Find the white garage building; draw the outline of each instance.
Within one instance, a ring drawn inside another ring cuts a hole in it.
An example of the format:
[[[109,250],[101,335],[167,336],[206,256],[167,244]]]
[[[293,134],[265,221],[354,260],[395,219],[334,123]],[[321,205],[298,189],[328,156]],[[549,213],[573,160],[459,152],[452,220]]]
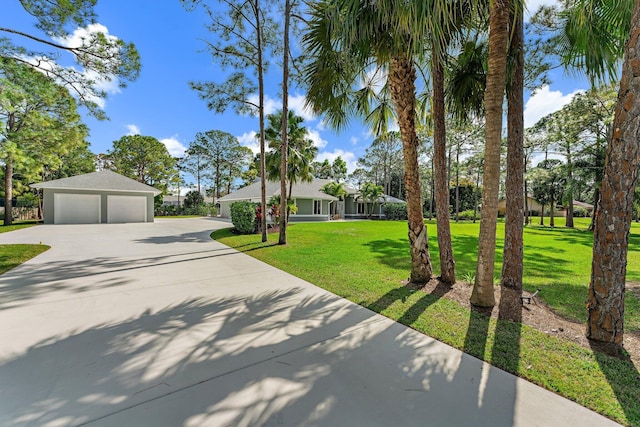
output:
[[[44,193],[44,224],[78,224],[109,223],[154,222],[154,196],[161,193],[155,188],[108,170],[98,172],[90,173],[31,185],[32,188],[42,189]]]

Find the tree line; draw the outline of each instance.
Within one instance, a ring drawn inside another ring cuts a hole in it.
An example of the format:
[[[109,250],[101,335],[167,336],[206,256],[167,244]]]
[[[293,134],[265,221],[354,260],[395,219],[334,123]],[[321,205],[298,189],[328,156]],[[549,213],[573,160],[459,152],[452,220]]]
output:
[[[230,107],[257,115],[260,128],[259,176],[262,180],[262,206],[266,205],[264,190],[265,168],[264,73],[272,58],[282,54],[281,194],[287,194],[288,92],[292,68],[307,94],[308,106],[330,126],[342,130],[354,116],[363,118],[377,138],[362,162],[377,159],[361,174],[371,174],[389,190],[395,185],[406,195],[411,263],[410,280],[419,285],[434,278],[423,211],[425,165],[420,163],[422,132],[431,138],[431,203],[435,208],[441,280],[446,285],[455,282],[455,263],[450,234],[450,186],[453,170],[459,190],[461,169],[448,167],[455,152],[458,167],[463,143],[446,146],[454,127],[483,118],[483,146],[473,168],[477,186],[482,186],[478,261],[471,301],[475,307],[494,307],[494,293],[497,208],[501,192],[506,198],[505,241],[501,274],[501,316],[518,321],[522,312],[505,297],[512,294],[517,302],[522,292],[522,273],[525,188],[532,174],[525,175],[524,87],[549,82],[548,70],[557,65],[585,71],[593,85],[599,80],[619,81],[618,64],[625,57],[612,130],[608,137],[603,172],[601,178],[576,165],[602,156],[594,152],[593,158],[567,138],[552,143],[565,157],[563,179],[571,184],[563,190],[552,185],[555,166],[549,158],[534,172],[549,177],[546,203],[553,207],[558,197],[572,199],[579,190],[580,181],[598,191],[594,252],[587,337],[622,344],[624,266],[607,264],[612,257],[624,264],[637,167],[633,137],[635,112],[635,75],[637,20],[635,2],[598,2],[579,0],[541,9],[525,32],[523,2],[505,0],[491,2],[465,1],[428,3],[383,1],[366,3],[343,0],[322,0],[302,5],[285,0],[282,6],[283,43],[274,40],[277,26],[270,3],[257,0],[215,2],[182,0],[194,10],[202,6],[211,20],[210,31],[218,37],[207,43],[213,59],[233,70],[225,82],[194,82],[192,86],[212,110],[221,112]],[[539,129],[551,146],[553,133],[569,134],[557,120],[548,120],[550,128]],[[300,27],[299,53],[289,46],[289,24],[297,22]],[[503,156],[503,107],[506,99],[506,160]],[[393,151],[383,146],[395,143],[403,148],[401,158],[392,158]],[[614,255],[602,241],[620,242]],[[279,243],[286,244],[286,221],[280,229]],[[390,123],[396,122],[399,133],[389,138]],[[263,223],[262,241],[266,241],[266,228]],[[450,117],[457,119],[457,124],[447,124]],[[258,102],[248,95],[258,92]],[[390,170],[392,162],[403,168]],[[626,203],[612,203],[625,196]],[[606,227],[616,230],[613,237]]]

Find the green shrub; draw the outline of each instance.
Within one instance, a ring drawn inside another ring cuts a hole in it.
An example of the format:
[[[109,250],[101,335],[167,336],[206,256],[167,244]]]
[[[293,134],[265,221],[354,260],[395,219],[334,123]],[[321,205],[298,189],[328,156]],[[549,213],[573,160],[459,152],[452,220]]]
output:
[[[194,208],[204,204],[204,199],[203,195],[199,192],[195,190],[191,190],[185,195],[184,200],[184,206],[187,208]]]
[[[475,214],[475,219],[474,216],[474,211],[472,210],[464,210],[466,211],[459,212],[458,217],[459,220],[472,220],[476,219],[476,220],[480,218],[480,213],[478,210]]]
[[[574,206],[574,210],[573,213],[574,217],[579,217],[583,218],[588,216],[588,212],[587,212],[586,208],[579,206]]]
[[[407,215],[407,207],[405,203],[388,203],[383,205],[382,209],[385,216],[385,219],[390,220],[407,220],[408,216]]]
[[[230,209],[232,222],[236,231],[241,234],[250,234],[254,232],[256,228],[256,203],[243,201],[241,202],[235,202],[231,204]]]

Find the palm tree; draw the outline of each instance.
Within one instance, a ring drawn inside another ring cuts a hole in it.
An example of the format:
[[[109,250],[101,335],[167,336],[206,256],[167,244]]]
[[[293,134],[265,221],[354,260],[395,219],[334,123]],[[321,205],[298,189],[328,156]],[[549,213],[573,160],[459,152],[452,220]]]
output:
[[[445,88],[444,67],[439,52],[437,43],[433,43],[432,68],[433,102],[432,114],[433,118],[433,144],[434,180],[436,208],[436,216],[438,233],[437,237],[439,246],[441,273],[440,279],[447,284],[455,284],[455,263],[451,240],[449,204],[450,206],[450,196],[449,187],[450,181],[447,176],[446,157],[445,98]]]
[[[321,190],[325,193],[329,195],[333,196],[339,199],[340,201],[344,200],[344,197],[348,194],[344,183],[334,182],[330,182],[323,186]],[[334,215],[338,212],[334,210]]]
[[[365,204],[365,215],[369,218],[371,218],[373,211],[374,204],[379,201],[384,194],[384,190],[382,186],[369,182],[367,182],[361,187],[360,192],[360,196],[363,200]]]
[[[507,87],[507,163],[505,233],[501,282],[502,287],[516,291],[516,295],[520,296],[522,289],[523,267],[523,260],[524,198],[524,169],[525,165],[524,152],[524,120],[523,116],[524,106],[523,94],[524,84],[524,44],[523,11],[522,2],[516,2],[510,21],[514,26],[509,49],[510,64],[509,83]],[[512,320],[520,320],[521,316],[513,315]],[[509,318],[513,313],[505,313]]]
[[[587,338],[610,343],[622,348],[624,329],[624,299],[629,232],[633,207],[633,199],[638,170],[639,149],[637,136],[640,131],[640,104],[634,100],[640,99],[640,87],[637,82],[638,76],[637,65],[640,61],[640,0],[636,0],[622,70],[622,75],[614,117],[613,132],[607,150],[604,173],[601,190],[601,198],[595,222],[592,268],[588,302]]]
[[[287,151],[286,180],[290,187],[284,196],[287,200],[292,198],[293,185],[298,182],[309,182],[313,181],[312,168],[313,161],[317,153],[317,149],[307,137],[307,129],[300,125],[305,121],[302,117],[295,115],[293,111],[289,111],[287,123]],[[265,131],[265,136],[271,150],[265,154],[267,179],[271,181],[281,181],[282,139],[282,112],[266,116],[269,124]],[[287,222],[289,210],[287,208]]]
[[[442,13],[446,9],[443,3],[433,4],[422,2],[399,2],[388,0],[364,3],[351,0],[324,0],[312,5],[309,29],[304,38],[304,45],[313,60],[305,70],[305,77],[308,88],[308,101],[315,112],[325,113],[328,123],[337,128],[344,127],[352,114],[362,115],[369,107],[368,98],[353,90],[357,81],[356,77],[374,68],[386,70],[388,74],[387,83],[400,130],[403,147],[408,218],[408,231],[411,250],[411,282],[424,283],[432,278],[431,260],[429,253],[427,231],[423,220],[418,162],[418,140],[416,132],[416,72],[415,61],[423,54],[422,41],[425,36],[438,37],[441,23],[435,28],[433,16]]]
[[[486,135],[481,217],[478,250],[478,261],[474,285],[471,297],[471,304],[481,307],[493,307],[495,303],[493,287],[496,239],[497,207],[498,201],[500,170],[500,154],[502,134],[502,109],[506,79],[507,48],[509,32],[510,0],[494,0],[491,5],[490,12],[490,21],[488,71],[484,101],[486,114]]]

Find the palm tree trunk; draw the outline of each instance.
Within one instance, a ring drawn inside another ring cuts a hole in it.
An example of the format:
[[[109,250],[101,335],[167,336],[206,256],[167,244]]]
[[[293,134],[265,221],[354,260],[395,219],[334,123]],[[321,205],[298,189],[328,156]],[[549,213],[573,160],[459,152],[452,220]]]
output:
[[[405,185],[407,196],[408,231],[411,253],[411,268],[410,281],[416,283],[426,283],[432,278],[432,268],[428,245],[428,237],[423,216],[422,209],[417,149],[418,141],[415,128],[415,83],[416,75],[414,65],[410,57],[404,55],[392,58],[388,80],[392,101],[395,107],[403,145],[405,172]]]
[[[281,137],[282,141],[281,154],[280,179],[280,212],[286,212],[287,206],[287,173],[288,137],[287,133],[288,127],[288,107],[289,49],[289,29],[291,9],[290,0],[285,0],[284,34],[283,59],[283,81],[282,85],[283,95],[283,103],[282,124]],[[288,219],[288,215],[281,215],[279,227],[279,244],[284,246],[287,242],[287,236],[286,231]]]
[[[460,202],[459,179],[459,163],[460,145],[457,145],[456,150],[456,166],[455,189],[456,187],[455,194],[455,221],[458,222],[459,220],[460,206]]]
[[[620,86],[613,124],[614,131],[607,149],[604,174],[601,189],[601,198],[596,217],[591,278],[588,301],[587,337],[594,340],[608,342],[621,347],[623,342],[624,322],[624,301],[628,243],[634,192],[638,170],[639,146],[637,136],[640,132],[640,88],[640,15],[640,0],[637,0],[631,25],[630,36],[626,46]]]
[[[4,217],[4,226],[12,225],[12,186],[13,164],[11,158],[7,157],[5,160],[5,178],[4,182],[5,190]]]
[[[511,41],[511,47],[512,53],[515,57],[515,65],[508,93],[508,102],[507,125],[508,131],[506,193],[505,237],[504,244],[502,274],[501,285],[516,291],[522,291],[523,263],[524,196],[524,126],[523,117],[524,103],[523,99],[524,81],[524,41],[522,13],[520,12],[515,20],[515,29]]]
[[[434,52],[432,64],[433,94],[433,117],[434,135],[433,139],[435,183],[436,191],[436,205],[437,235],[440,257],[441,279],[444,283],[451,284],[455,283],[455,262],[452,248],[449,207],[450,203],[449,182],[447,178],[446,141],[444,94],[444,72],[442,63],[438,55]]]
[[[502,133],[502,107],[504,98],[509,17],[510,11],[510,0],[494,0],[490,13],[489,53],[485,95],[486,123],[485,127],[486,137],[485,145],[482,204],[479,239],[478,261],[475,282],[470,301],[474,305],[482,307],[491,307],[495,305],[495,300],[493,287],[496,239],[496,226],[498,211],[497,207],[499,190],[501,137]]]
[[[556,202],[554,198],[552,197],[550,201],[550,216],[549,223],[550,227],[555,227],[555,219],[554,221],[555,215],[555,204]]]

